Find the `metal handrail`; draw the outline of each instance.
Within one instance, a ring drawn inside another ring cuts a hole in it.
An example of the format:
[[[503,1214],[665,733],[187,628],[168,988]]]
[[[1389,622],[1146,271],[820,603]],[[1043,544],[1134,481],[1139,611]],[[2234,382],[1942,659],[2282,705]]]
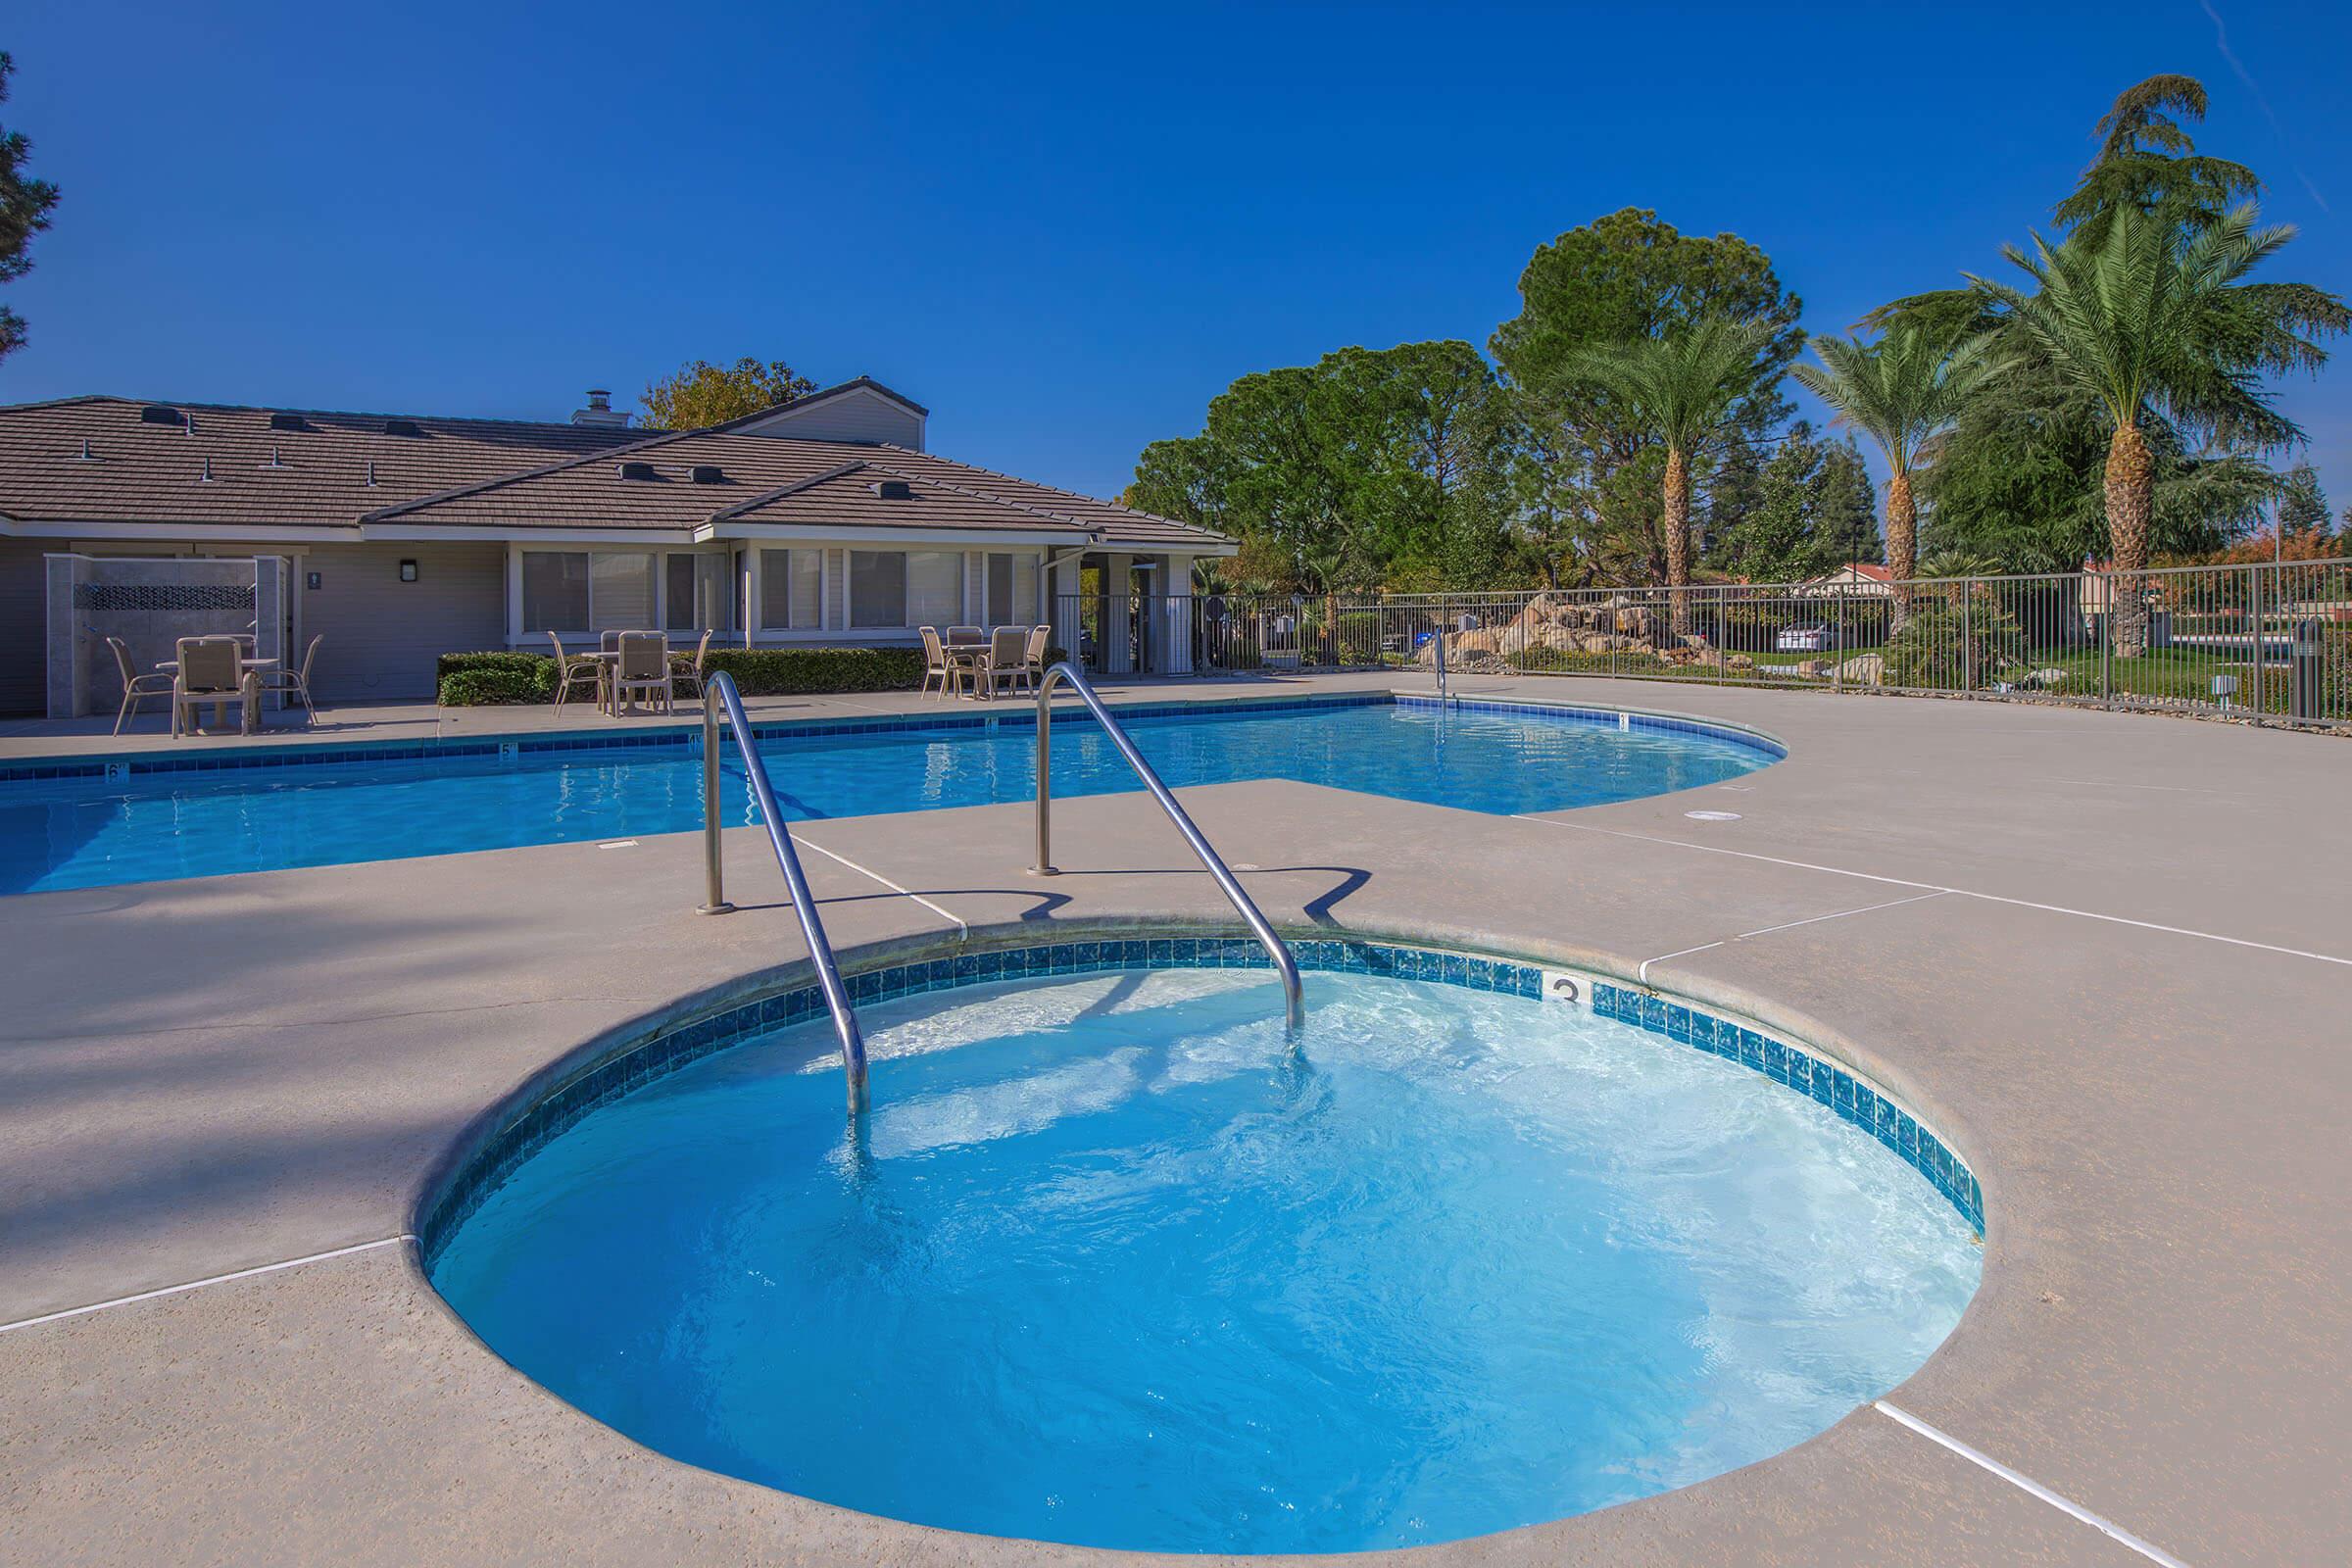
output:
[[[1437,693],[1441,704],[1448,698],[1448,677],[1445,647],[1446,633],[1442,626],[1433,633],[1433,643]]]
[[[1286,1026],[1294,1039],[1302,1028],[1304,1016],[1301,978],[1293,955],[1078,669],[1066,662],[1054,663],[1037,686],[1037,854],[1032,875],[1059,875],[1052,860],[1050,842],[1051,783],[1051,696],[1056,684],[1066,684],[1076,693],[1169,818],[1268,954],[1285,989]]]
[[[854,1118],[868,1108],[867,1059],[860,1030],[763,762],[759,754],[735,682],[722,671],[710,673],[705,685],[704,719],[707,901],[698,913],[724,913],[733,908],[723,898],[719,840],[718,717],[722,707],[744,761],[747,778],[780,867],[843,1052],[849,1112]]]

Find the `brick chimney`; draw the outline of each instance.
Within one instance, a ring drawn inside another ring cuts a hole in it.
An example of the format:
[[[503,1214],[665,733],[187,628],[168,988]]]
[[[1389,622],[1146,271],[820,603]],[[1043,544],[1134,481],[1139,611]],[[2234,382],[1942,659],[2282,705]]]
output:
[[[569,419],[573,425],[612,428],[627,428],[632,416],[625,411],[614,411],[611,405],[610,389],[590,389],[587,393],[587,406],[572,413]]]

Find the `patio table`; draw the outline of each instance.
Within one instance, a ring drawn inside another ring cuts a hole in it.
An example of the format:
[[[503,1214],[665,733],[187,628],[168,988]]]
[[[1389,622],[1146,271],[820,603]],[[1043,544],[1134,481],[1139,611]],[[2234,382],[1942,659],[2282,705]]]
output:
[[[984,642],[961,641],[952,644],[942,644],[943,657],[951,665],[964,667],[976,672],[988,653],[988,645]],[[971,682],[967,681],[956,694],[957,700],[979,700],[981,695]]]

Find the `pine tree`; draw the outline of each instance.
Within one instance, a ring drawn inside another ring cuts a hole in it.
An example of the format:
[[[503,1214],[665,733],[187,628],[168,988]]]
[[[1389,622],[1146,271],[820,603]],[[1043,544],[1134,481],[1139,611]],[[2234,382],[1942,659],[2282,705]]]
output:
[[[49,214],[58,200],[58,189],[53,182],[27,177],[22,168],[31,146],[24,135],[0,127],[0,284],[22,277],[31,267],[27,253],[32,236],[50,225]],[[24,339],[24,321],[11,310],[0,305],[0,359],[19,347]],[[14,69],[10,53],[0,50],[0,105],[8,97],[8,79]]]
[[[2328,529],[2331,514],[2314,468],[2306,462],[2299,463],[2285,475],[2276,510],[2276,520],[2281,536]]]

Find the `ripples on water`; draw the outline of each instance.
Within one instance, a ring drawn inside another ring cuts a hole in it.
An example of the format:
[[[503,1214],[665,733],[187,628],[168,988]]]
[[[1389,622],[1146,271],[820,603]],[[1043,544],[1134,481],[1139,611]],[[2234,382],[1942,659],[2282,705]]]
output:
[[[823,1024],[711,1057],[593,1115],[538,1154],[451,1242],[436,1283],[499,1353],[594,1415],[679,1458],[855,1508],[949,1528],[1116,1547],[1318,1552],[1442,1541],[1575,1513],[1701,1479],[1796,1444],[1905,1378],[1948,1333],[1977,1283],[1969,1228],[1910,1167],[1819,1105],[1736,1065],[1563,1005],[1372,977],[1311,974],[1304,1056],[1285,1050],[1271,982],[1256,971],[1098,975],[916,997],[868,1009],[874,1105],[859,1141],[846,1135]]]

